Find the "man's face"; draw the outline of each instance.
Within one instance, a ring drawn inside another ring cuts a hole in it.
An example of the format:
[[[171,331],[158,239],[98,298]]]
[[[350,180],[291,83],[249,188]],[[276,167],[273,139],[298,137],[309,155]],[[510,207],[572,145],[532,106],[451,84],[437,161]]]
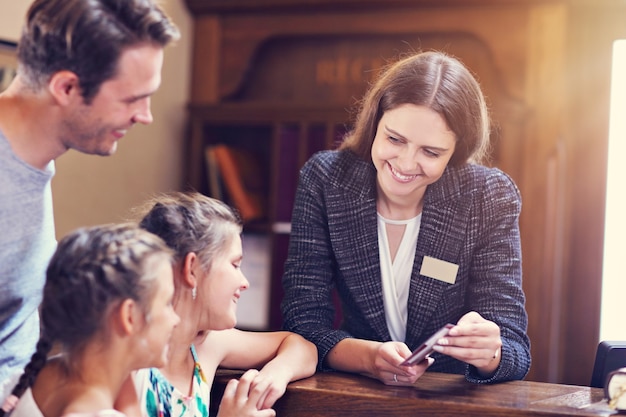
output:
[[[126,49],[121,55],[118,66],[118,71],[115,77],[104,82],[90,104],[78,103],[69,108],[62,123],[61,141],[67,149],[74,149],[88,154],[107,155],[113,154],[117,147],[117,143],[135,123],[149,124],[153,121],[150,109],[150,97],[159,87],[161,80],[161,71],[163,60],[163,48],[148,43]]]

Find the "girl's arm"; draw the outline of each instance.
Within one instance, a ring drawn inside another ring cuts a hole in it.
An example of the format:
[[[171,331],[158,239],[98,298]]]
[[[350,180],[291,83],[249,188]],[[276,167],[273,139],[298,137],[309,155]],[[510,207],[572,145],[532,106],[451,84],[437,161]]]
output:
[[[299,335],[287,331],[266,332],[244,331],[236,329],[229,329],[221,331],[212,331],[202,344],[203,355],[218,355],[221,359],[219,365],[224,368],[239,369],[246,369],[253,368],[260,369],[268,367],[273,370],[286,368],[282,371],[290,373],[288,382],[310,376],[314,373],[317,362],[317,351],[314,345]]]
[[[261,370],[253,382],[253,388],[257,385],[268,386],[259,401],[258,408],[263,409],[270,408],[278,398],[284,394],[287,384],[292,381],[310,376],[315,373],[317,362],[317,350],[314,345],[298,335],[290,332],[261,332],[243,331],[236,329],[211,332],[202,344],[202,355],[217,355],[222,358],[220,362],[221,367],[236,369],[246,369],[253,368]]]

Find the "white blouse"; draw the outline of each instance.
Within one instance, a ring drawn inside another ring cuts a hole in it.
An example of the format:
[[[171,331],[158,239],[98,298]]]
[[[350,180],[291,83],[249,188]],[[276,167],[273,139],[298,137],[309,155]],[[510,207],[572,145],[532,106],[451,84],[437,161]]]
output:
[[[389,220],[378,214],[378,235],[382,285],[386,322],[392,340],[404,342],[406,334],[407,316],[407,307],[411,275],[414,262],[417,240],[419,233],[421,221],[421,214],[409,220]],[[405,229],[394,260],[392,263],[386,228],[386,224],[399,225],[405,225]]]

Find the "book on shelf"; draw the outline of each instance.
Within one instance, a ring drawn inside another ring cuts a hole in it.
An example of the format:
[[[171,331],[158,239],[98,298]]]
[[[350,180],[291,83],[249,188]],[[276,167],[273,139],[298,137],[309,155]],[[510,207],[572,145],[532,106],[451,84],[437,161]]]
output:
[[[214,146],[207,146],[205,150],[206,165],[207,169],[208,190],[210,196],[219,200],[224,200],[222,189],[222,181],[220,177],[217,161],[214,150]]]
[[[266,215],[267,176],[263,175],[261,164],[258,157],[251,151],[222,144],[206,146],[205,152],[208,186],[210,196],[226,202],[238,210],[244,222],[263,219]]]

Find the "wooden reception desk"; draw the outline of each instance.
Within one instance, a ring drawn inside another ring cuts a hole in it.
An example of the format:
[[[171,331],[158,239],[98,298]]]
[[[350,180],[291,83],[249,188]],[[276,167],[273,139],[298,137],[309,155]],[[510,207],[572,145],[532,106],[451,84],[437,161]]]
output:
[[[318,373],[311,377],[289,384],[286,393],[274,406],[278,416],[298,417],[359,416],[435,416],[440,417],[453,416],[457,417],[524,416],[606,416],[618,414],[609,408],[601,389],[579,386],[523,381],[514,381],[491,385],[479,385],[466,382],[463,376],[430,372],[421,377],[413,387],[397,387],[387,386],[375,380],[357,375],[334,373]],[[219,370],[212,392],[211,406],[217,407],[228,379],[241,375],[241,371]]]

